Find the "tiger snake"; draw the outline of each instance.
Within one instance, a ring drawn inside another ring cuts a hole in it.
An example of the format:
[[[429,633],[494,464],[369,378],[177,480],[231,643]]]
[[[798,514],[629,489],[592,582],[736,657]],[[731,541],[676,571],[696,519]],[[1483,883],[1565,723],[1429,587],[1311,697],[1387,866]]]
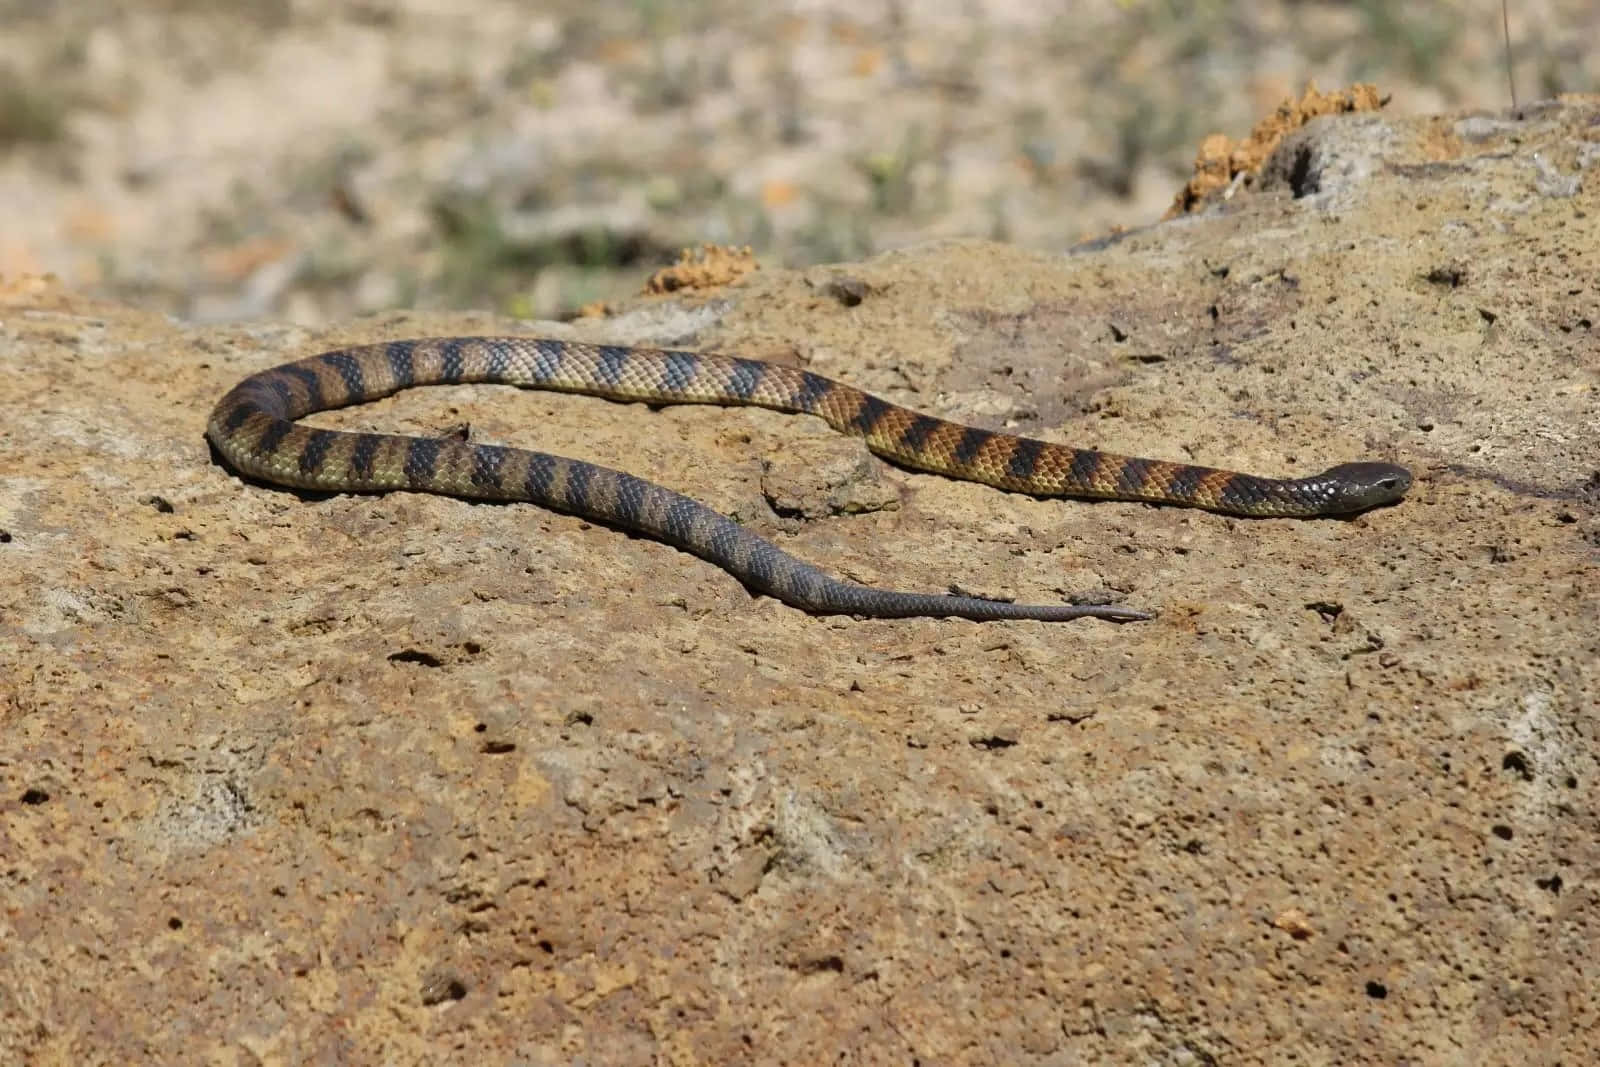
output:
[[[1062,621],[1090,617],[1119,622],[1150,619],[1149,613],[1109,604],[1023,604],[977,597],[887,590],[838,579],[780,549],[773,542],[687,496],[625,472],[547,453],[468,441],[459,436],[421,437],[312,428],[295,422],[305,415],[385,397],[411,385],[497,383],[598,396],[618,401],[747,405],[817,416],[838,432],[863,438],[869,450],[904,467],[1042,497],[1065,496],[1184,505],[1235,515],[1308,517],[1350,514],[1400,500],[1413,481],[1406,468],[1376,461],[1345,463],[1310,477],[1278,479],[1201,466],[1119,455],[973,427],[914,411],[808,370],[738,357],[526,337],[449,337],[393,341],[330,351],[252,374],[223,396],[210,416],[206,435],[235,472],[282,486],[329,492],[415,490],[467,498],[529,502],[659,539],[722,567],[749,588],[811,613],[893,618],[925,616],[991,620]]]

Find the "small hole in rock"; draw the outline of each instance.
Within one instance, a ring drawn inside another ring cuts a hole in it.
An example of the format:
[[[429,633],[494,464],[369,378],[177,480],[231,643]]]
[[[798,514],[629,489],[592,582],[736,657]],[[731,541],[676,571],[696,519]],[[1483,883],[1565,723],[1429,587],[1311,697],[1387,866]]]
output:
[[[417,649],[409,649],[390,654],[387,658],[392,663],[413,663],[429,667],[438,667],[442,665],[442,660],[431,654]]]
[[[1514,751],[1506,753],[1502,760],[1502,769],[1514,772],[1526,780],[1531,780],[1532,772],[1530,763],[1525,754],[1519,751]]]

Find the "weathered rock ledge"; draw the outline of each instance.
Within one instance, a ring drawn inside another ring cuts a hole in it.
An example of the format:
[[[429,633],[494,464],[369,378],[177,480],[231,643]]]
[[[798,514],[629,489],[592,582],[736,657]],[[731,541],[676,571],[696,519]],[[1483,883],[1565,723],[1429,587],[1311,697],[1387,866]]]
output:
[[[16,279],[0,295],[0,662],[0,1059],[396,1060],[647,1062],[1327,1062],[1594,1061],[1598,1011],[1600,565],[1600,103],[1576,97],[1506,115],[1319,120],[1283,145],[1264,179],[1217,210],[1055,257],[981,243],[942,243],[843,267],[759,272],[723,289],[654,299],[574,327],[398,314],[318,333],[290,327],[194,328]],[[646,407],[488,387],[425,389],[329,416],[325,424],[430,432],[465,420],[477,437],[589,457],[660,480],[737,516],[832,571],[884,585],[1046,599],[1103,588],[1161,616],[1130,626],[820,620],[752,595],[720,571],[670,548],[538,509],[410,495],[310,498],[242,482],[213,461],[201,432],[213,401],[243,374],[321,348],[382,337],[547,329],[622,342],[672,343],[801,363],[936,413],[1119,451],[1291,474],[1365,456],[1406,462],[1420,477],[1405,503],[1349,521],[1243,521],[1178,509],[1031,499],[890,468],[810,420],[758,411]]]

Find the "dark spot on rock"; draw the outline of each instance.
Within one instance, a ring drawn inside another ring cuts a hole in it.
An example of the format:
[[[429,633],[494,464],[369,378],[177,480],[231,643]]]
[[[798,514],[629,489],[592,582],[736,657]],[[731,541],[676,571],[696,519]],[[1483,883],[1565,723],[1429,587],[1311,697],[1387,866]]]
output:
[[[815,974],[829,972],[841,974],[844,970],[844,962],[841,956],[835,955],[829,955],[816,958],[802,960],[797,963],[795,969],[804,974]]]
[[[441,972],[430,975],[424,979],[420,992],[422,1003],[426,1006],[432,1006],[448,1000],[459,1001],[465,997],[468,990],[464,981],[451,972]]]
[[[1425,280],[1432,284],[1452,288],[1457,288],[1466,282],[1467,272],[1465,268],[1458,264],[1444,264],[1433,268],[1424,276]]]
[[[1344,611],[1342,604],[1320,601],[1315,601],[1305,604],[1306,609],[1316,612],[1327,623],[1333,623]]]
[[[845,307],[854,307],[859,305],[873,292],[873,288],[863,280],[852,276],[845,275],[831,278],[824,284],[823,291]]]

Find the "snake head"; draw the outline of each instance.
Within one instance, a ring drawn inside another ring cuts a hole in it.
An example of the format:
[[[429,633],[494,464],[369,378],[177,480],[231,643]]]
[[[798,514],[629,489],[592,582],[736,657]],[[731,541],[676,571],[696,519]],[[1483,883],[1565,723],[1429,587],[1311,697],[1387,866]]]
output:
[[[1328,486],[1327,513],[1348,514],[1395,502],[1402,498],[1412,485],[1413,477],[1409,470],[1400,466],[1383,462],[1364,461],[1343,464],[1333,467],[1318,477]]]

